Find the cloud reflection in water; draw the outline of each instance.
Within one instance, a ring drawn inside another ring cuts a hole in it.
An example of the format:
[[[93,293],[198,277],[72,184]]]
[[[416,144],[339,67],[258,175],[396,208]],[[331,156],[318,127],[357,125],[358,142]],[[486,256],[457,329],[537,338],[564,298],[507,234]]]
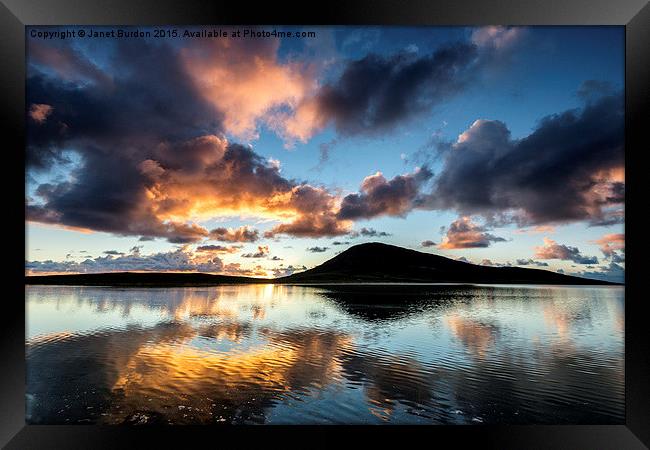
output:
[[[108,424],[337,423],[622,423],[624,410],[623,381],[622,291],[615,288],[550,288],[445,286],[410,288],[365,287],[362,293],[351,287],[321,288],[261,285],[190,289],[119,289],[59,287],[27,287],[28,316],[28,422],[33,423],[104,423]]]

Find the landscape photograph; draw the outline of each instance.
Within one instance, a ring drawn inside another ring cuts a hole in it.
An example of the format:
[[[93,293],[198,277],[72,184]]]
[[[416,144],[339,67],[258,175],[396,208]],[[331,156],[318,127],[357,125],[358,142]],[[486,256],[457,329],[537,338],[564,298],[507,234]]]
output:
[[[366,425],[625,424],[625,29],[617,26],[408,26],[214,26],[26,26],[25,205],[26,420],[28,424],[167,425]]]

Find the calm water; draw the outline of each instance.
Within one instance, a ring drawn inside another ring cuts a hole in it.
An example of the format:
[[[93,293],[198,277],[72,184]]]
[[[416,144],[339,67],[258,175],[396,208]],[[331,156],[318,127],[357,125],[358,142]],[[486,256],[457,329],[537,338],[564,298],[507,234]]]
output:
[[[624,419],[624,291],[621,287],[473,286],[341,286],[329,289],[292,286],[251,285],[202,288],[162,288],[26,287],[27,327],[27,419],[29,423],[188,424],[442,424],[517,423],[622,423]]]

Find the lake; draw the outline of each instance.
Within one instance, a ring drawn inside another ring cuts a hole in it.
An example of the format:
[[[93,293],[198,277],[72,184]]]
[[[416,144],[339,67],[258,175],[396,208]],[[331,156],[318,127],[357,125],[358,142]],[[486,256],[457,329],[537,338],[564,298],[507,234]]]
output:
[[[88,423],[109,424],[624,424],[624,289],[620,287],[552,286],[384,285],[290,286],[268,284],[186,288],[141,288],[26,286],[27,423],[34,424]]]

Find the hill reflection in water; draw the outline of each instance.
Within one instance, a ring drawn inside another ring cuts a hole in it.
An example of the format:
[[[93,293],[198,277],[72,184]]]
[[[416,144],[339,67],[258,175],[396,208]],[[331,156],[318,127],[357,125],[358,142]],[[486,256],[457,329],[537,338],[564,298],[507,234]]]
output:
[[[204,288],[139,289],[27,286],[27,418],[29,423],[188,424],[264,423],[269,424],[404,423],[427,424],[504,423],[624,423],[623,289],[618,287],[450,286],[355,286],[309,287],[273,285],[247,285]]]

